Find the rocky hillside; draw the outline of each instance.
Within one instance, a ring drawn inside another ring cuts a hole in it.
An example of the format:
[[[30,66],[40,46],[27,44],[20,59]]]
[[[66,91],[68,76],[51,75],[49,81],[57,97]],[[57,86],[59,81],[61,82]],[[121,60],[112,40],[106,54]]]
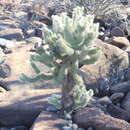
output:
[[[57,130],[61,129],[66,130],[116,130],[130,130],[130,63],[130,3],[124,2],[120,3],[120,8],[116,11],[112,9],[107,15],[101,15],[103,16],[96,15],[94,22],[100,24],[99,30],[100,34],[94,42],[96,46],[102,50],[102,54],[99,60],[94,64],[81,66],[81,71],[79,72],[83,78],[87,89],[92,89],[94,92],[94,96],[90,104],[86,107],[74,112],[73,117],[67,117],[64,119],[59,116],[61,112],[48,112],[46,110],[49,105],[46,99],[52,94],[61,93],[60,87],[52,82],[54,81],[43,81],[41,80],[34,83],[22,82],[19,78],[20,74],[24,73],[30,76],[36,75],[30,64],[30,55],[35,53],[36,49],[42,46],[47,50],[47,43],[45,43],[42,30],[43,24],[46,24],[50,29],[52,26],[52,22],[51,15],[58,15],[62,12],[66,11],[71,18],[71,10],[74,5],[62,4],[54,3],[54,1],[38,0],[40,1],[28,0],[0,0],[0,49],[2,52],[4,60],[0,61],[0,130]],[[44,71],[42,72],[48,73],[48,69],[45,65],[37,64]],[[78,5],[75,4],[74,7]],[[83,7],[82,3],[80,3]]]

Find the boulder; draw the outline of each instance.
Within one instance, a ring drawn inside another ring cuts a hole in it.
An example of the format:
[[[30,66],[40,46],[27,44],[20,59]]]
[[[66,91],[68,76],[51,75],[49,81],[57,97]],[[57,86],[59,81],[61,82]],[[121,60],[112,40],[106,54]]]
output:
[[[8,91],[4,93],[0,93],[0,122],[1,126],[17,126],[22,125],[27,126],[31,126],[34,121],[41,111],[46,110],[46,109],[49,105],[47,101],[47,99],[51,94],[55,94],[60,92],[60,90],[58,89],[50,89],[38,90],[28,89],[30,90],[24,89],[26,90],[16,91]]]
[[[121,28],[119,27],[115,27],[113,28],[112,29],[110,33],[112,37],[113,36],[124,37],[125,35]]]
[[[127,111],[115,105],[112,104],[107,107],[107,112],[113,117],[127,121],[129,121],[130,117],[130,113]]]
[[[111,86],[110,90],[111,90],[112,93],[119,93],[119,92],[127,94],[125,93],[128,93],[130,90],[130,81],[126,81],[126,82],[121,83]]]
[[[87,86],[94,84],[94,86],[99,86],[100,82],[99,84],[96,83],[98,79],[100,79],[102,77],[107,77],[111,76],[114,69],[114,68],[118,67],[118,71],[122,71],[127,68],[129,67],[129,62],[128,53],[115,46],[111,45],[101,41],[101,40],[98,39],[94,41],[95,45],[96,46],[100,48],[102,52],[102,53],[98,61],[94,64],[88,65],[84,65],[81,69],[82,71],[86,72],[86,76],[84,78],[86,85],[89,85]]]
[[[43,111],[42,111],[36,119],[31,128],[29,129],[32,130],[58,130],[62,128],[64,124],[65,121],[64,120],[59,118],[57,115],[57,114],[51,112]]]
[[[120,93],[115,93],[110,96],[111,101],[114,103],[118,103],[123,99],[124,95],[124,93],[118,92]]]
[[[121,104],[121,107],[128,111],[130,114],[130,91],[123,100]]]
[[[130,81],[130,68],[128,68],[125,74],[125,79],[126,81]]]
[[[86,129],[91,126],[93,128],[95,129],[93,130],[130,130],[130,124],[127,122],[126,121],[115,118],[112,117],[103,113],[103,111],[102,111],[97,108],[93,107],[94,108],[87,107],[85,108],[84,108],[77,110],[74,116],[74,121],[81,127]]]

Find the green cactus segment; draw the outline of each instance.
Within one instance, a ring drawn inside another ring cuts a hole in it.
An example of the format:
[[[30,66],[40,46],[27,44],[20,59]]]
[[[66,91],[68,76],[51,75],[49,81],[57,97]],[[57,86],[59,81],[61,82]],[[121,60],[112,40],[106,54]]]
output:
[[[84,85],[84,82],[81,76],[77,74],[73,74],[73,79],[74,77],[75,84],[80,86]]]
[[[75,8],[72,14],[72,16],[73,20],[77,21],[81,18],[83,17],[84,13],[84,8],[82,7],[78,7],[76,8]]]
[[[33,62],[31,62],[31,65],[33,69],[35,72],[35,73],[39,74],[41,72],[37,65]]]
[[[69,63],[64,63],[61,67],[57,68],[55,72],[54,73],[54,80],[57,81],[55,82],[59,84],[63,82],[65,77],[65,72],[67,69],[69,65]]]
[[[98,59],[97,55],[96,57],[92,57],[91,59],[87,59],[82,61],[81,64],[84,65],[94,64]]]
[[[47,66],[49,67],[53,67],[53,57],[50,56],[44,53],[45,54],[39,55],[33,55],[31,56],[31,60],[36,61],[34,62],[39,62],[43,63]]]
[[[21,80],[25,82],[27,81],[28,82],[35,82],[39,80],[49,80],[53,79],[53,76],[51,75],[40,74],[34,77],[29,77],[23,74],[21,74],[20,79]]]
[[[98,48],[90,49],[86,49],[86,47],[84,47],[81,51],[80,53],[79,60],[81,62],[87,57],[85,56],[93,57],[91,56],[95,56],[94,55],[98,57],[100,55],[97,53],[101,53],[99,51],[101,50]]]
[[[73,49],[69,47],[67,42],[60,36],[56,43],[57,43],[57,47],[59,48],[59,52],[61,55],[62,56],[70,56],[74,54],[74,49]]]
[[[96,49],[92,50],[89,50],[88,53],[89,58],[88,59],[84,59],[84,61],[82,58],[81,64],[84,65],[94,64],[99,58],[101,54],[101,52],[97,47],[97,51]]]
[[[95,49],[88,50],[88,54],[89,56],[96,55],[97,55],[98,52],[99,54],[100,49],[99,48],[95,48]]]
[[[91,99],[93,95],[93,91],[92,90],[86,91],[86,88],[84,87],[80,87],[77,85],[76,84],[74,91],[74,97],[75,103],[74,110],[84,107],[88,104]]]
[[[53,105],[59,110],[62,108],[61,99],[61,95],[52,94],[48,99],[48,102]]]

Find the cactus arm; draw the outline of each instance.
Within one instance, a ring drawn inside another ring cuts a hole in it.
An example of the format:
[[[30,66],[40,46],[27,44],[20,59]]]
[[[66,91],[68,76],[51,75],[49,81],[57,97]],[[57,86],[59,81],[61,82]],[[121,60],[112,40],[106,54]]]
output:
[[[83,87],[81,88],[77,87],[76,90],[77,88],[76,92],[77,92],[75,96],[75,101],[76,103],[74,107],[75,110],[81,108],[81,107],[85,107],[89,102],[93,95],[93,91],[92,90],[86,91],[87,90]]]
[[[80,86],[84,85],[84,82],[81,76],[77,74],[73,74],[73,79],[74,77],[75,84]]]
[[[98,51],[100,51],[99,48],[95,48],[95,49],[88,50],[88,55],[90,56],[98,54]]]
[[[31,65],[36,74],[39,74],[41,72],[37,65],[35,63],[31,61]]]
[[[52,63],[53,59],[54,58],[50,56],[44,53],[45,54],[39,55],[33,55],[31,56],[31,60],[32,60],[36,62],[41,62],[48,66],[49,67],[53,67]]]
[[[51,75],[40,74],[36,76],[32,77],[29,77],[24,74],[21,74],[20,76],[20,80],[24,81],[25,82],[35,82],[39,80],[49,80],[53,79],[53,76]]]
[[[87,64],[85,65],[93,64],[97,61],[98,57],[97,56],[95,57],[91,57],[93,58],[87,59],[82,61],[81,64],[83,65]]]
[[[83,8],[79,7],[78,7],[76,8],[75,8],[72,14],[72,17],[74,21],[76,21],[80,19],[83,15],[84,13],[84,8],[82,7]]]
[[[96,49],[90,50],[88,51],[89,55],[87,56],[91,57],[89,59],[85,59],[79,62],[83,65],[88,64],[86,65],[93,64],[99,59],[99,58],[101,54],[101,51],[98,47],[96,51]]]
[[[86,49],[86,46],[85,49],[82,49],[80,54],[79,57],[79,61],[80,61],[84,60],[87,55],[90,56],[92,56],[98,54],[98,51],[100,51],[99,48],[92,49],[88,50],[90,49]]]

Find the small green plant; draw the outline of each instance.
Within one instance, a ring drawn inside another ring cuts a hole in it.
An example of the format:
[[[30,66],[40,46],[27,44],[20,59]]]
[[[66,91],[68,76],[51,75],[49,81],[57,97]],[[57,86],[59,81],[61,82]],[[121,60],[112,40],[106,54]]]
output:
[[[57,83],[61,85],[62,85],[62,95],[61,99],[62,109],[68,112],[79,108],[87,105],[93,95],[93,91],[91,90],[86,90],[86,88],[83,80],[81,75],[79,73],[79,65],[92,64],[96,62],[100,54],[100,52],[99,48],[95,48],[93,42],[97,37],[99,33],[98,34],[98,29],[99,25],[94,23],[93,24],[94,16],[90,15],[85,16],[84,13],[84,8],[78,7],[74,9],[71,19],[67,14],[68,13],[63,13],[62,12],[60,16],[56,15],[52,16],[52,30],[48,29],[46,25],[44,25],[43,30],[43,34],[45,42],[48,44],[48,50],[46,50],[42,47],[38,48],[36,52],[36,55],[32,55],[31,58],[31,64],[33,68],[37,74],[37,76],[33,77],[29,77],[23,74],[21,75],[20,79],[24,81],[34,82],[41,79],[46,80],[52,80],[52,79]],[[44,64],[50,68],[50,74],[49,72],[47,76],[37,67],[36,62],[40,62]],[[56,96],[53,96],[53,101],[51,98],[51,103],[55,104],[59,108],[60,106]]]

